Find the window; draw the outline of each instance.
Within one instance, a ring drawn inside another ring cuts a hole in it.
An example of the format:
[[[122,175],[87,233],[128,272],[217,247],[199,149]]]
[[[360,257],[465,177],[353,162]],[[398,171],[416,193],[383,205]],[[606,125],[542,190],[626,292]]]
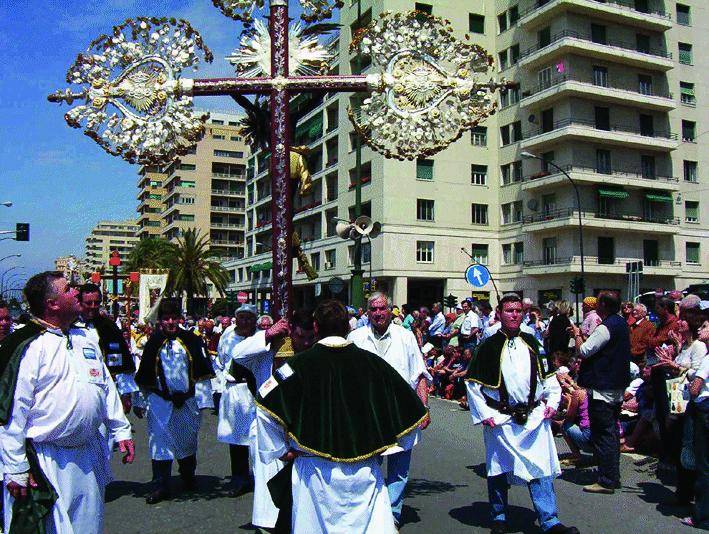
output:
[[[684,82],[680,82],[681,103],[692,107],[696,106],[696,100],[694,88],[694,83]]]
[[[242,137],[240,136],[230,136],[230,140],[232,141],[236,141],[237,142],[242,141]]]
[[[433,180],[433,173],[434,161],[427,159],[418,159],[416,165],[416,178],[419,180]]]
[[[515,242],[513,247],[514,251],[514,264],[522,264],[524,261],[524,242]]]
[[[685,201],[685,222],[694,223],[699,222],[699,202],[695,201]]]
[[[652,115],[640,114],[639,118],[640,128],[640,133],[642,136],[653,137],[654,135],[654,119]]]
[[[592,42],[600,44],[607,44],[607,31],[606,26],[597,24],[591,24],[591,38]]]
[[[312,268],[317,271],[320,269],[320,252],[316,252],[311,254],[310,261]]]
[[[691,25],[691,21],[690,6],[682,4],[676,4],[676,15],[677,23],[681,25],[689,26]]]
[[[643,178],[650,179],[656,179],[656,170],[655,157],[651,155],[641,155],[641,174]]]
[[[693,121],[682,120],[682,140],[688,142],[695,142],[696,138],[696,123]]]
[[[179,184],[177,184],[181,187],[188,188],[194,188],[196,187],[196,183],[195,181],[187,180],[180,180]]]
[[[512,124],[512,142],[516,142],[521,141],[523,137],[522,134],[522,126],[521,121],[517,121],[513,123]]]
[[[513,256],[512,243],[508,244],[503,244],[502,247],[503,264],[509,265],[513,263]]]
[[[604,149],[596,149],[596,172],[602,174],[612,174],[611,161],[611,151]]]
[[[428,199],[417,199],[416,215],[418,221],[434,221],[434,200]]]
[[[682,43],[678,43],[679,51],[679,62],[682,64],[689,65],[693,65],[692,50],[692,45],[687,43]]]
[[[610,112],[609,108],[605,107],[595,107],[595,129],[610,131]]]
[[[472,224],[488,225],[488,206],[485,204],[480,204],[472,203]]]
[[[483,15],[473,14],[469,14],[469,31],[473,33],[484,34],[485,17]]]
[[[538,81],[540,89],[545,89],[551,86],[552,82],[552,70],[550,66],[538,71]]]
[[[505,50],[498,54],[499,69],[500,71],[504,70],[508,68],[508,52],[509,51]]]
[[[471,164],[471,185],[486,185],[487,179],[487,165],[479,165]]]
[[[521,161],[517,161],[512,163],[512,178],[513,182],[521,182],[522,180],[522,163]]]
[[[636,34],[636,50],[639,52],[649,54],[651,50],[650,49],[650,37],[646,35],[642,34]]]
[[[188,164],[182,163],[179,165],[179,169],[182,170],[196,170],[196,165],[194,164]]]
[[[213,119],[211,122],[212,124],[223,125],[224,123],[224,121],[222,120]]]
[[[516,24],[519,19],[519,9],[517,5],[510,7],[508,11],[509,21],[509,25],[510,27]]]
[[[507,90],[507,92],[509,96],[509,105],[513,105],[519,102],[520,98],[520,88],[518,85],[517,87],[511,88]]]
[[[179,199],[179,203],[182,204],[194,204],[195,202],[195,198],[193,197],[187,197],[181,196]]]
[[[244,157],[244,153],[240,151],[218,150],[214,150],[214,153],[213,151],[215,157],[238,158],[242,158]]]
[[[487,128],[483,126],[475,126],[471,131],[471,144],[475,146],[487,146]]]
[[[224,140],[225,138],[225,136],[221,134],[212,134],[212,138],[219,140]]]
[[[611,264],[615,263],[615,252],[614,239],[611,237],[603,237],[599,236],[597,240],[597,255],[599,264]]]
[[[414,8],[416,11],[420,11],[430,15],[432,12],[433,6],[429,4],[424,3],[420,3],[416,2]]]
[[[700,264],[700,242],[686,242],[686,262],[692,264]]]
[[[510,125],[505,125],[500,128],[501,142],[503,147],[510,144]]]
[[[696,161],[684,160],[683,164],[684,170],[684,180],[690,182],[696,183],[698,180],[698,172],[697,174],[698,165]]]
[[[542,243],[543,253],[543,260],[544,264],[552,264],[556,263],[557,245],[557,240],[555,236],[550,238],[544,238]]]
[[[607,67],[599,66],[593,66],[593,84],[597,86],[608,87],[608,71]]]
[[[539,30],[538,35],[538,48],[542,48],[548,46],[551,42],[551,27],[547,27]]]
[[[553,214],[556,210],[556,194],[552,193],[550,194],[546,194],[542,195],[542,210],[545,215],[549,215]]]
[[[518,63],[520,55],[520,48],[519,44],[516,44],[509,48],[509,60],[511,65],[514,65]]]
[[[416,261],[419,263],[433,263],[434,259],[434,241],[416,241]]]
[[[325,262],[324,269],[327,270],[334,269],[336,266],[336,249],[325,250]]]
[[[483,265],[487,265],[489,260],[488,255],[488,244],[479,244],[473,243],[471,252],[472,260],[478,263]]]
[[[504,12],[498,15],[498,19],[499,33],[501,33],[507,30],[508,26],[507,25],[507,12]]]
[[[179,215],[179,220],[182,221],[188,221],[190,222],[195,220],[195,216],[193,215],[181,214],[183,215]]]
[[[522,218],[522,201],[516,201],[514,202],[502,204],[501,208],[502,212],[502,224],[510,224],[520,222]]]
[[[507,185],[511,183],[516,183],[522,181],[522,165],[521,161],[517,161],[510,164],[502,165],[500,168],[502,180],[502,185]]]
[[[644,13],[648,13],[649,9],[648,0],[635,0],[634,3],[634,7],[636,11]]]
[[[638,93],[645,95],[653,95],[652,84],[652,77],[648,75],[638,75]]]

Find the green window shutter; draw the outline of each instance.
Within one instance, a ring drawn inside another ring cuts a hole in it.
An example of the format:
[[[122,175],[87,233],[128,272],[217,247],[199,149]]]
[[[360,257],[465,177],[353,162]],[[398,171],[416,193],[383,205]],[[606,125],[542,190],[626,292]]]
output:
[[[598,192],[601,197],[613,198],[620,199],[625,199],[629,197],[629,193],[622,188],[608,187],[599,188]]]
[[[662,203],[671,203],[673,202],[671,193],[659,192],[647,192],[645,196],[648,201]]]

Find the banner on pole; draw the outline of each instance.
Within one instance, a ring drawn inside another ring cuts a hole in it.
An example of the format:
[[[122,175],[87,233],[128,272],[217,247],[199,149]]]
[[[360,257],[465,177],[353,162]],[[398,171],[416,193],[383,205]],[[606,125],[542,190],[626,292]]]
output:
[[[139,286],[139,311],[138,322],[154,322],[157,315],[157,309],[162,299],[167,282],[168,276],[168,272],[158,272],[153,271],[149,272],[141,272]]]

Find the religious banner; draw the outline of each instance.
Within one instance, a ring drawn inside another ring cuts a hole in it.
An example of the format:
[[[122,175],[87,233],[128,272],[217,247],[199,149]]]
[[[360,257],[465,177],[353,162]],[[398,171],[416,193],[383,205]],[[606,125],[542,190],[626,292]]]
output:
[[[157,313],[157,309],[162,299],[165,288],[167,283],[168,275],[167,271],[163,272],[152,271],[144,272],[141,271],[140,275],[139,290],[139,311],[138,322],[152,322]]]

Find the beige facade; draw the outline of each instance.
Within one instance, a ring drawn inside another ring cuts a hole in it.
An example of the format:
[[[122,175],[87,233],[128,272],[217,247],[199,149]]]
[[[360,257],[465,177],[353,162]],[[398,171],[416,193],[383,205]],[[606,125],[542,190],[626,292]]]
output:
[[[161,216],[165,206],[165,198],[166,192],[164,184],[167,179],[167,175],[157,166],[142,166],[139,172],[138,185],[139,193],[137,197],[139,203],[137,207],[137,225],[139,226],[138,235],[139,238],[153,237],[161,235],[164,224]]]
[[[244,258],[244,217],[246,197],[245,192],[245,170],[249,150],[243,139],[239,122],[242,116],[211,111],[205,136],[190,153],[182,157],[163,169],[162,187],[164,191],[162,201],[162,211],[160,215],[161,235],[172,241],[187,229],[195,228],[203,235],[209,235],[211,247],[218,247],[224,251],[224,258]]]
[[[123,259],[130,253],[138,238],[137,233],[139,229],[135,221],[100,221],[85,239],[85,263],[88,269],[97,270],[103,267],[108,268],[108,261],[113,250],[117,250]]]
[[[84,279],[85,275],[91,271],[84,260],[80,259],[73,255],[66,256],[62,256],[55,259],[55,270],[63,273],[65,277],[69,278],[73,276],[77,276],[82,280]]]
[[[569,281],[580,274],[578,215],[574,190],[568,179],[551,165],[521,156],[524,151],[550,160],[565,170],[578,186],[581,203],[587,295],[604,288],[627,290],[626,262],[644,261],[641,289],[678,288],[707,281],[709,266],[709,212],[706,201],[709,131],[709,94],[706,89],[707,60],[700,51],[707,47],[709,6],[698,0],[680,2],[567,0],[461,2],[457,0],[429,0],[415,5],[451,22],[459,38],[467,33],[495,58],[499,76],[520,84],[500,97],[499,111],[452,146],[426,161],[406,162],[386,160],[367,148],[362,149],[364,212],[382,223],[382,234],[364,247],[365,277],[370,269],[380,288],[392,293],[395,302],[429,303],[451,292],[460,298],[472,294],[462,275],[471,261],[461,248],[489,267],[500,291],[519,291],[537,301],[559,296],[571,300]],[[315,185],[313,195],[296,201],[295,223],[321,276],[313,284],[297,273],[294,285],[305,298],[327,293],[327,282],[333,275],[348,280],[352,266],[352,245],[334,235],[333,216],[349,219],[354,203],[353,179],[355,164],[352,128],[346,116],[351,94],[325,96],[320,106],[301,120],[298,130],[314,152],[310,159]],[[235,287],[267,299],[270,282],[270,189],[266,161],[260,155],[249,160],[246,261],[226,264],[234,273]],[[348,1],[341,14],[343,28],[336,71],[346,75],[355,63],[347,45],[356,26],[356,2]],[[361,0],[364,21],[375,19],[383,10],[402,11],[414,8],[414,2]],[[490,283],[481,290],[495,295]]]

